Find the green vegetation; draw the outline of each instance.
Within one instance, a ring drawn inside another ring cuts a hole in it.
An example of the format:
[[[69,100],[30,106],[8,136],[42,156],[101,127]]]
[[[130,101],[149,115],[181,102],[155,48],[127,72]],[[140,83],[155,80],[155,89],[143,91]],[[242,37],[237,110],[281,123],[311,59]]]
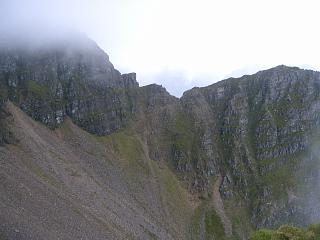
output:
[[[163,166],[159,167],[158,163],[156,161],[150,160],[149,165],[153,175],[157,180],[160,185],[161,193],[161,201],[166,204],[166,207],[170,213],[178,218],[179,222],[183,222],[186,224],[187,221],[186,216],[189,218],[191,217],[191,212],[190,207],[188,201],[188,194],[186,190],[181,186],[177,178],[171,170],[167,166]]]
[[[131,177],[135,176],[138,178],[142,173],[147,176],[150,174],[150,170],[148,166],[144,161],[145,157],[141,142],[139,140],[135,135],[127,130],[123,130],[105,137],[98,137],[98,141],[106,141],[112,146],[114,150],[120,158],[118,159],[120,164],[126,169],[128,170]]]
[[[200,234],[200,226],[202,223],[202,217],[204,213],[205,209],[205,202],[203,202],[195,209],[192,220],[191,231],[192,239],[198,239]]]
[[[195,209],[192,221],[191,231],[192,239],[201,239],[203,236],[205,240],[217,239],[222,240],[227,239],[225,235],[224,227],[219,217],[216,212],[213,208],[210,203],[210,201],[205,200]]]
[[[260,230],[259,230],[253,233],[251,237],[250,236],[250,240],[271,240],[273,235],[275,232],[271,230],[266,229],[262,229]]]
[[[295,167],[299,162],[300,159],[298,154],[296,155],[292,154],[294,155],[289,156],[287,161],[288,163],[284,165],[280,166],[276,168],[272,171],[268,171],[265,175],[261,176],[261,182],[262,180],[264,186],[269,186],[272,190],[273,195],[274,197],[279,199],[284,198],[287,196],[285,189],[289,187],[294,187],[296,183],[296,181],[295,176],[292,176],[292,172],[294,171]],[[282,159],[278,158],[275,158],[274,162],[278,162]],[[280,182],[283,184],[278,184]]]
[[[320,238],[320,224],[316,224],[309,226],[309,228],[308,229],[304,229],[286,225],[280,227],[279,229],[275,230],[262,229],[255,232],[254,232],[250,238],[250,240],[319,240]]]
[[[205,213],[205,225],[206,239],[217,239],[221,240],[225,239],[225,234],[223,225],[219,217],[214,210],[210,210]]]
[[[194,134],[192,131],[193,127],[191,122],[188,118],[188,117],[181,113],[178,113],[176,117],[175,122],[176,136],[174,144],[176,149],[185,151],[189,149],[192,149],[192,140],[194,136]]]
[[[45,97],[49,92],[47,87],[42,85],[41,85],[35,81],[28,80],[30,81],[27,82],[27,86],[28,90],[29,91],[33,94],[39,97]]]
[[[253,227],[250,222],[251,217],[250,214],[249,210],[245,207],[245,203],[243,199],[239,197],[236,197],[233,199],[224,200],[224,207],[227,215],[230,219],[232,223],[233,235],[234,238],[231,239],[243,239],[243,236],[249,236],[249,235],[252,231],[252,227]]]
[[[192,120],[186,114],[179,111],[176,116],[174,123],[174,132],[172,148],[175,156],[174,163],[176,166],[183,167],[190,163],[196,159],[201,162],[201,157],[200,155],[198,139],[195,133],[194,126]]]
[[[308,231],[313,232],[315,236],[316,239],[320,239],[320,223],[316,223],[318,224],[313,224],[308,227]]]
[[[125,173],[125,177],[136,194],[134,199],[144,208],[148,208],[143,197],[149,185],[154,187],[158,186],[159,199],[162,203],[164,215],[166,216],[170,215],[175,217],[175,221],[168,219],[166,221],[170,222],[170,230],[178,236],[181,236],[181,224],[187,226],[192,215],[188,200],[188,193],[180,184],[175,174],[165,165],[161,165],[160,163],[150,159],[143,143],[137,135],[130,129],[126,129],[112,134],[108,136],[100,137],[94,137],[100,142],[111,148],[117,157],[115,160],[123,169]],[[149,235],[150,239],[156,239],[155,235],[146,229],[145,232]]]

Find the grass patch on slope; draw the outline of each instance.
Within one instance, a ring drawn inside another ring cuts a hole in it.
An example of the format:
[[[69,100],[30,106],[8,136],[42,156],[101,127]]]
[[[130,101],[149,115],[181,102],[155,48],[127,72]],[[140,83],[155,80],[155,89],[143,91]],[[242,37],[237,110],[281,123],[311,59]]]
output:
[[[250,223],[250,215],[245,203],[244,204],[243,199],[240,199],[236,197],[235,199],[229,200],[225,200],[224,202],[224,206],[227,214],[230,218],[232,224],[234,239],[244,239],[245,236],[249,236],[249,235],[252,231],[252,227]]]
[[[116,158],[115,160],[124,171],[124,177],[128,179],[129,184],[137,194],[134,199],[140,203],[143,208],[148,209],[149,203],[145,202],[144,195],[149,193],[144,190],[152,187],[154,195],[156,194],[161,203],[161,214],[166,224],[171,230],[170,232],[178,239],[185,235],[181,233],[181,229],[185,229],[186,233],[189,225],[192,213],[192,209],[189,204],[188,199],[188,193],[181,185],[175,174],[171,171],[167,165],[160,166],[158,162],[148,158],[148,148],[143,145],[138,136],[129,129],[127,129],[112,134],[108,136],[100,137],[96,137],[98,141],[102,142],[110,146]]]
[[[214,210],[210,210],[205,213],[205,225],[206,239],[221,239],[221,240],[225,239],[225,234],[223,225],[219,217]]]
[[[130,175],[150,175],[150,170],[148,166],[145,161],[146,156],[145,155],[139,139],[128,131],[120,131],[104,137],[97,137],[101,141],[105,141],[111,145],[117,156],[119,156],[119,162],[124,169],[128,170]]]
[[[180,112],[178,112],[175,119],[174,123],[175,131],[174,129],[173,143],[172,148],[175,156],[175,160],[174,164],[177,166],[183,166],[187,163],[190,163],[192,159],[192,154],[196,154],[197,151],[196,146],[197,148],[197,144],[195,141],[195,133],[193,132],[194,127],[191,121],[188,117],[188,116]]]
[[[250,238],[250,240],[316,240],[320,239],[320,224],[314,224],[305,229],[287,225],[282,226],[276,230],[262,229],[255,232],[254,232]]]
[[[49,93],[49,91],[48,87],[40,84],[35,81],[29,80],[26,85],[29,92],[35,96],[42,98],[47,98]]]
[[[191,232],[191,239],[196,240],[203,238],[206,240],[216,239],[223,240],[229,239],[225,236],[225,232],[224,227],[219,217],[213,208],[208,200],[205,200],[195,209],[194,214],[192,219]]]
[[[179,181],[174,173],[166,166],[160,168],[157,162],[150,160],[151,166],[159,184],[161,185],[161,191],[162,191],[161,195],[163,203],[166,203],[166,206],[171,213],[176,216],[182,221],[186,221],[185,216],[191,217],[191,209],[188,203],[188,194],[186,190],[181,186]]]

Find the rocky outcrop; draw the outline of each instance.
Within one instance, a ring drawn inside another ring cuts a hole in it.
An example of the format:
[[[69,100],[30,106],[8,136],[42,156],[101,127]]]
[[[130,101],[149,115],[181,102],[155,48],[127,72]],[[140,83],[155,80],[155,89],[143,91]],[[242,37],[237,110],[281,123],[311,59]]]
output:
[[[135,73],[121,75],[110,62],[108,57],[92,40],[79,38],[81,39],[74,41],[61,40],[53,45],[23,49],[19,47],[11,46],[1,49],[0,56],[0,78],[2,94],[17,104],[27,113],[35,119],[53,128],[59,126],[67,116],[71,117],[77,124],[92,133],[100,135],[109,134],[125,126],[131,113],[130,104],[130,98],[126,92],[138,87]]]

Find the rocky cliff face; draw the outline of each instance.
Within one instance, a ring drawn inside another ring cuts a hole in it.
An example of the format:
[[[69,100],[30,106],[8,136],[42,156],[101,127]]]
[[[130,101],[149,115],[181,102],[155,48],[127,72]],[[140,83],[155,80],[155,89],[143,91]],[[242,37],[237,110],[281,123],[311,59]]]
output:
[[[310,211],[314,204],[307,209],[303,203],[308,198],[304,194],[317,191],[309,188],[301,193],[305,181],[312,182],[318,185],[317,168],[312,170],[310,166],[318,166],[319,158],[310,149],[318,135],[319,123],[319,95],[320,73],[282,66],[263,71],[251,76],[245,76],[239,79],[229,79],[205,88],[190,90],[181,98],[189,123],[182,132],[192,135],[194,151],[189,145],[174,147],[175,156],[173,156],[174,161],[178,163],[178,169],[195,172],[194,186],[204,192],[210,184],[210,176],[221,174],[224,178],[223,183],[220,190],[226,200],[237,202],[243,201],[250,213],[252,224],[260,227],[265,226],[274,226],[284,222],[291,222],[297,224],[307,224],[310,220]],[[182,140],[185,136],[181,135],[178,141]]]
[[[320,122],[320,73],[291,67],[281,66],[237,79],[228,79],[204,88],[195,88],[188,91],[179,99],[172,96],[161,86],[155,85],[139,87],[134,73],[122,74],[115,70],[108,57],[96,44],[89,40],[81,38],[75,41],[62,41],[40,48],[2,47],[0,54],[0,100],[2,105],[9,101],[13,102],[31,117],[53,129],[60,129],[69,117],[77,125],[91,134],[111,138],[106,146],[123,159],[130,159],[140,164],[139,159],[149,159],[142,162],[148,166],[156,164],[174,173],[179,182],[189,192],[190,208],[194,215],[190,220],[193,239],[204,239],[232,237],[244,240],[253,227],[270,227],[289,222],[300,225],[319,220],[319,213],[311,207],[320,206],[317,188],[319,171],[318,143],[319,137],[318,130]],[[19,143],[19,138],[15,139],[14,128],[7,127],[11,113],[2,108],[0,119],[0,144]],[[169,232],[172,238],[184,236],[188,239],[185,229],[174,226]],[[132,138],[141,145],[142,152],[137,159],[131,159],[131,155],[136,155],[131,142],[126,142]],[[161,239],[166,236],[162,231],[166,227],[151,233]],[[165,200],[166,204],[177,206],[176,197]],[[171,216],[169,212],[164,216],[159,213],[156,222],[160,222],[166,217]],[[142,199],[150,205],[147,211],[152,211],[152,203],[155,199]],[[153,185],[163,190],[162,183]],[[135,236],[142,236],[136,234],[139,228],[134,227]],[[177,212],[172,219],[180,219]],[[156,170],[152,167],[154,176]]]
[[[21,47],[10,46],[1,49],[0,58],[0,80],[2,84],[2,94],[12,101],[18,104],[22,109],[36,120],[40,121],[53,128],[59,126],[67,116],[71,117],[78,125],[91,132],[100,135],[107,134],[119,129],[125,125],[132,111],[128,91],[138,87],[134,73],[121,75],[110,62],[108,56],[90,39],[81,39],[72,41],[62,40],[52,45],[22,49]]]

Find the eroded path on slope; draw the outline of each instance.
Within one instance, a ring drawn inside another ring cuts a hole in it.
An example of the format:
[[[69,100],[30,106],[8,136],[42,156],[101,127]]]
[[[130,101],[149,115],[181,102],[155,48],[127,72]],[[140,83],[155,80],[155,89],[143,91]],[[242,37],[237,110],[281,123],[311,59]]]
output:
[[[213,186],[213,196],[212,194],[213,201],[213,205],[216,212],[221,220],[222,224],[223,224],[225,233],[227,237],[230,237],[232,234],[232,225],[230,220],[226,214],[224,208],[223,202],[219,190],[223,179],[221,175],[219,175],[216,180]]]

